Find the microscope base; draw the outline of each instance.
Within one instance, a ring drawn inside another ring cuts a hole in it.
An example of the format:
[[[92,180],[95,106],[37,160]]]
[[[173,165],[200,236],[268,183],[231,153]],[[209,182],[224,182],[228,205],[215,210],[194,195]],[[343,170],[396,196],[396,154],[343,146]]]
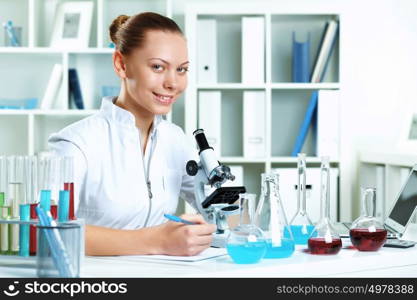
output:
[[[210,246],[220,248],[225,248],[227,243],[227,234],[223,234],[225,233],[221,234],[215,234],[213,235],[213,239]]]

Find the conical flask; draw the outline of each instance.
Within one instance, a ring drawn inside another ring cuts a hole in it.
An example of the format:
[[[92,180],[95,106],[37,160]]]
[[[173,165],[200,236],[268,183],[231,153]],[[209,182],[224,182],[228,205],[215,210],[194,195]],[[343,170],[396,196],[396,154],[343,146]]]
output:
[[[259,262],[266,254],[266,241],[263,232],[256,226],[252,222],[254,211],[253,207],[255,206],[256,194],[240,194],[240,224],[231,230],[228,236],[226,248],[229,255],[235,263],[242,264],[251,264]]]
[[[329,157],[322,157],[321,170],[321,218],[315,227],[314,231],[308,241],[308,247],[311,254],[337,254],[340,250],[342,246],[342,242],[340,237],[334,228],[330,219],[330,195],[329,191],[330,185],[330,176]]]
[[[306,181],[306,158],[304,153],[299,153],[297,166],[298,174],[297,197],[297,211],[290,221],[290,227],[294,238],[295,244],[305,245],[313,232],[314,232],[314,226],[307,213],[306,208],[306,192],[307,188]]]
[[[355,248],[361,251],[376,251],[382,247],[386,240],[387,232],[382,223],[375,217],[376,199],[376,192],[375,188],[362,189],[362,203],[361,216],[354,221],[350,229],[350,240]]]
[[[262,173],[262,192],[255,216],[255,224],[264,232],[267,243],[267,250],[265,258],[282,258],[291,256],[295,249],[293,237],[287,221],[280,197],[279,188],[279,177],[278,173]]]

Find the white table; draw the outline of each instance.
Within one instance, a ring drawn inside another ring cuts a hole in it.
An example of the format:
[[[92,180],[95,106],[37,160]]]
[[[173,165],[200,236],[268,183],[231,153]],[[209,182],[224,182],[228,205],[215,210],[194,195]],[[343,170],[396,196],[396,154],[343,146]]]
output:
[[[184,277],[246,277],[417,277],[417,246],[406,249],[389,248],[383,247],[379,252],[362,252],[352,249],[342,249],[337,255],[327,256],[311,255],[304,252],[305,246],[298,246],[295,252],[291,257],[284,259],[263,259],[260,263],[252,265],[242,265],[234,264],[228,256],[224,256],[200,262],[181,262],[155,261],[147,259],[130,259],[126,257],[86,257],[83,263],[81,277]],[[35,259],[24,260],[16,258],[0,259],[0,277],[36,277]]]

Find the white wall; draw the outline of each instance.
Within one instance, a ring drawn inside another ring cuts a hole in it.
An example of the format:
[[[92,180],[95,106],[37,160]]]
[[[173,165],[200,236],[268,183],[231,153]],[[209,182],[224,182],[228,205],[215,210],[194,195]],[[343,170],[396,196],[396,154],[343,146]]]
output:
[[[278,5],[285,9],[302,9],[306,8],[320,10],[320,7],[326,7],[341,13],[342,20],[340,47],[340,71],[342,98],[341,129],[342,138],[341,151],[342,161],[341,170],[342,176],[350,178],[351,183],[341,187],[341,192],[348,201],[341,203],[342,219],[347,221],[358,216],[358,194],[359,190],[358,173],[358,154],[360,150],[388,150],[393,148],[397,142],[400,129],[405,115],[414,107],[417,112],[417,33],[417,1],[413,0],[264,0],[255,2],[261,5]],[[187,3],[206,2],[208,0],[173,0],[173,14],[180,24],[184,9]],[[210,0],[210,3],[218,2],[224,4],[228,2],[243,4],[242,0]]]

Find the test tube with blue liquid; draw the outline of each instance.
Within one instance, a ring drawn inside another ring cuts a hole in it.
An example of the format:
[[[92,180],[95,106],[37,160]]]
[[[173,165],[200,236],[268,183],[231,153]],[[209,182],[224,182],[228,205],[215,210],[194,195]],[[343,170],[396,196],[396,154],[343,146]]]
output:
[[[8,200],[11,205],[11,218],[15,220],[20,220],[20,205],[25,203],[24,194],[25,196],[23,179],[24,161],[24,156],[8,156],[8,187],[9,189]],[[11,224],[10,227],[11,227],[10,252],[13,256],[19,254],[19,248],[20,244],[19,237],[19,224]]]
[[[39,159],[39,201],[40,207],[46,211],[50,211],[51,205],[51,183],[53,182],[52,178],[52,174],[51,157],[43,157]]]
[[[314,226],[312,222],[307,213],[306,206],[307,195],[306,172],[306,157],[304,153],[299,153],[298,156],[297,168],[298,178],[298,185],[296,185],[297,199],[297,211],[290,221],[290,227],[294,238],[295,244],[306,245],[309,239],[314,231]],[[288,236],[288,231],[286,231],[286,236]]]
[[[7,165],[7,156],[0,156],[0,219],[7,220],[10,218],[10,207],[7,200],[8,186]],[[9,224],[5,223],[0,225],[0,254],[9,254]]]

